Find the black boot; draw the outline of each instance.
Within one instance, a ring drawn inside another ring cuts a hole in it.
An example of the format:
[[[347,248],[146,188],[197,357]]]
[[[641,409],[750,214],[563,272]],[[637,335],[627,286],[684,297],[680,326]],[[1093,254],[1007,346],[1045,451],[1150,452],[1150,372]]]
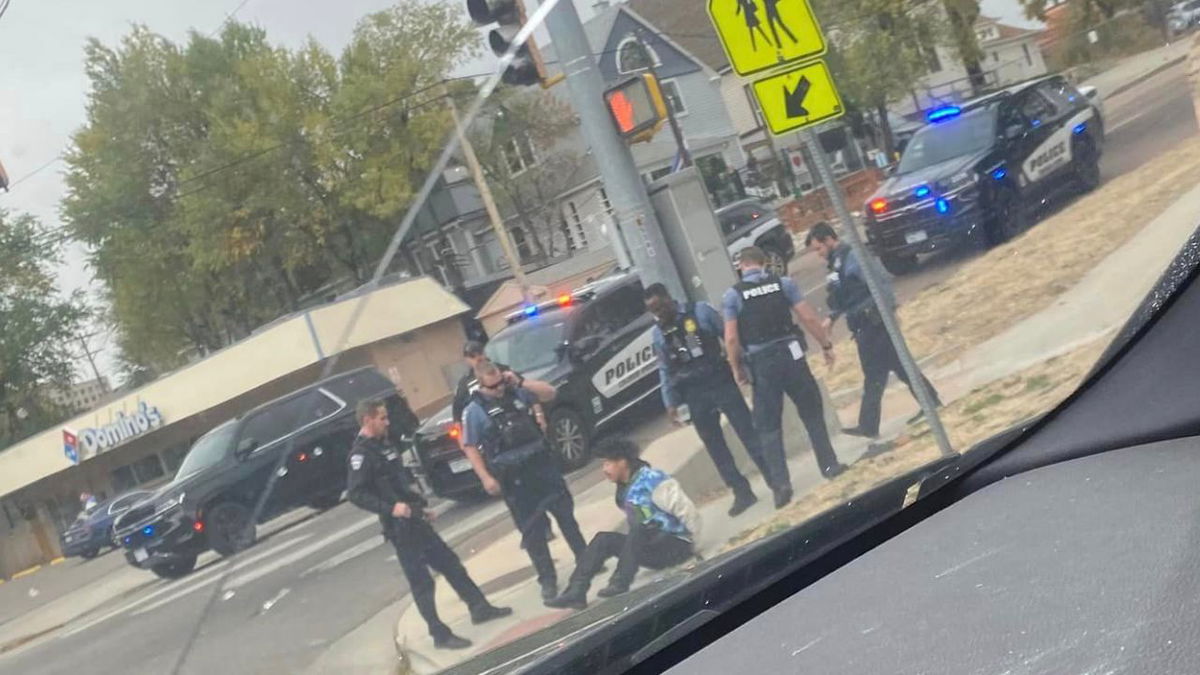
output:
[[[444,634],[434,637],[434,644],[436,648],[441,649],[459,650],[468,648],[472,646],[472,642],[464,638],[458,636],[449,631]]]
[[[822,472],[826,479],[831,480],[844,473],[849,469],[845,464],[839,463]]]
[[[734,517],[744,512],[757,502],[757,498],[752,491],[748,489],[735,493],[734,501],[728,512],[729,517]]]
[[[584,609],[587,605],[587,587],[579,584],[569,584],[563,594],[555,598],[548,599],[544,601],[545,606],[553,608],[563,608]]]
[[[628,592],[630,588],[630,584],[614,579],[610,579],[609,583],[597,593],[599,597],[606,598],[617,596]]]
[[[512,615],[513,611],[511,607],[498,607],[494,606],[489,603],[470,608],[471,620],[473,624],[479,624],[496,619]]]
[[[790,486],[788,486],[774,491],[774,505],[777,510],[785,506],[792,501],[794,495],[793,490]]]
[[[855,427],[844,428],[842,431],[843,434],[867,438],[878,438],[878,431],[873,432],[866,430],[859,426],[853,426]]]
[[[556,581],[545,581],[541,583],[541,594],[544,601],[547,601],[556,598],[558,594],[557,583]]]

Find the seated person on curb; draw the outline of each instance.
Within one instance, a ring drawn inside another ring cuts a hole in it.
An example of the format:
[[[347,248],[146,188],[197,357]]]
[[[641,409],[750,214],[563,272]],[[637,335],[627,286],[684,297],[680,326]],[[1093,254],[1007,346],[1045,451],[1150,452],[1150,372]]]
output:
[[[663,569],[683,563],[695,555],[694,544],[700,525],[699,513],[678,482],[669,475],[639,459],[640,449],[630,440],[623,438],[609,438],[598,444],[593,454],[603,460],[602,469],[606,478],[616,484],[615,504],[625,513],[629,526],[629,535],[613,532],[600,532],[591,540],[579,561],[563,594],[544,603],[549,607],[584,609],[587,604],[587,594],[591,580],[602,568],[607,557],[618,557],[617,567],[606,587],[597,594],[605,598],[628,592],[639,567]]]

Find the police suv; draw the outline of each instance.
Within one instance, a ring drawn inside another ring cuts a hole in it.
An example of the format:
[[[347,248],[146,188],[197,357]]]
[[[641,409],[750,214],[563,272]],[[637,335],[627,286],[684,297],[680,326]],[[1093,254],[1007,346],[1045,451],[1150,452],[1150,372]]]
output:
[[[1016,85],[956,106],[938,108],[926,114],[928,123],[912,137],[895,171],[868,200],[865,208],[867,240],[892,274],[904,274],[915,269],[919,255],[975,236],[990,246],[1008,240],[1031,224],[1036,206],[1068,187],[1090,192],[1100,183],[1099,161],[1104,141],[1103,121],[1097,105],[1060,76],[1054,75]]]
[[[543,303],[529,306],[508,316],[508,324],[487,343],[486,352],[492,361],[506,365],[526,377],[548,381],[559,389],[556,400],[547,405],[548,437],[568,471],[582,466],[588,462],[590,440],[598,430],[616,421],[623,412],[659,391],[659,383],[651,336],[653,318],[645,309],[642,284],[635,275],[618,274]],[[454,423],[450,406],[428,419],[416,433],[413,444],[419,469],[432,491],[440,497],[458,498],[480,494],[481,486],[459,445],[461,428]]]

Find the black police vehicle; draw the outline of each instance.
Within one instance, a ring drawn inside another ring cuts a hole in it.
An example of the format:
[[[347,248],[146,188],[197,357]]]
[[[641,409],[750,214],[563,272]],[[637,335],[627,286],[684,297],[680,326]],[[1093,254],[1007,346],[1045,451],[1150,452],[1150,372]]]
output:
[[[590,440],[596,431],[616,421],[622,413],[658,391],[659,385],[651,338],[653,317],[645,310],[642,285],[636,276],[621,274],[603,279],[542,304],[529,306],[507,317],[510,323],[488,342],[485,353],[495,362],[506,365],[525,376],[550,382],[558,388],[557,399],[546,408],[551,445],[561,456],[566,471],[581,467],[588,462]],[[438,496],[456,499],[481,494],[481,486],[460,446],[461,428],[453,422],[450,406],[428,419],[415,435],[413,447],[428,486]]]
[[[964,103],[931,110],[926,116],[929,123],[914,134],[892,176],[868,199],[865,210],[867,239],[890,273],[903,274],[915,270],[919,255],[975,236],[989,244],[1002,243],[1030,225],[1035,207],[1055,193],[1071,186],[1088,192],[1100,183],[1099,161],[1105,132],[1098,107],[1060,76],[1055,75],[1023,83]]]
[[[209,431],[192,446],[172,481],[122,515],[114,525],[114,537],[120,542],[131,565],[150,570],[164,578],[176,578],[192,572],[199,554],[211,548],[220,555],[230,555],[253,544],[255,537],[254,510],[262,495],[267,494],[258,523],[301,505],[328,509],[339,502],[346,483],[347,454],[358,431],[354,408],[361,400],[379,397],[386,401],[395,439],[416,427],[417,419],[392,383],[376,369],[368,367],[337,375],[260,406]]]

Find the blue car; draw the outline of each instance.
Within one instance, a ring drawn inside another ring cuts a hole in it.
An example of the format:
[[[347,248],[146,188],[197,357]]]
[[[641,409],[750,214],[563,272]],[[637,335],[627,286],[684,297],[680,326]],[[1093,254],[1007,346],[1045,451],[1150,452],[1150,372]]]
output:
[[[61,535],[61,544],[62,552],[65,557],[79,557],[90,559],[98,555],[101,549],[106,547],[115,548],[112,536],[112,527],[116,518],[150,495],[148,491],[132,491],[98,504],[90,510],[81,512],[70,527]]]

